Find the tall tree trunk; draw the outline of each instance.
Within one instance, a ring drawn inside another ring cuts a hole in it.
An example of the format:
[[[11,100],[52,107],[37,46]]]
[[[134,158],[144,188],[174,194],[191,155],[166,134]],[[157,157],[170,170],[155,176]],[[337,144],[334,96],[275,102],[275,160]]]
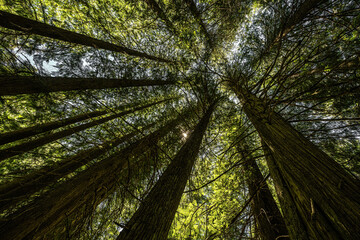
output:
[[[0,85],[2,86],[0,90],[0,96],[7,95],[29,94],[34,93],[54,92],[63,91],[79,90],[94,89],[117,88],[131,87],[146,86],[157,86],[175,84],[175,81],[155,80],[138,80],[118,79],[96,78],[80,78],[58,77],[27,76],[0,76]]]
[[[58,128],[78,122],[91,118],[103,115],[109,112],[108,110],[103,110],[101,111],[97,111],[80,114],[73,117],[68,118],[47,123],[41,124],[31,127],[29,127],[1,134],[0,135],[0,145],[1,145],[12,142],[42,133]]]
[[[97,39],[81,34],[70,31],[56,27],[43,23],[9,13],[8,12],[0,11],[0,26],[11,29],[15,30],[43,36],[72,43],[108,50],[116,52],[125,53],[134,56],[158,61],[163,62],[172,62],[172,61],[162,58],[154,56],[121,46],[117,45]]]
[[[292,196],[290,190],[286,184],[280,172],[272,155],[270,150],[262,140],[262,147],[265,154],[266,161],[273,180],[284,218],[285,223],[291,239],[295,239],[308,240],[310,239],[309,235],[307,232],[306,225],[300,215],[296,207],[296,205]]]
[[[132,239],[130,240],[141,239],[157,240],[166,239],[185,187],[200,148],[201,143],[215,105],[212,104],[196,127],[194,131],[184,145],[179,151],[153,188],[141,204],[138,210],[137,210],[121,232],[117,239],[121,240]]]
[[[46,136],[40,137],[36,139],[11,147],[1,150],[0,151],[0,161],[17,155],[22,154],[38,147],[54,141],[65,137],[86,129],[106,122],[120,117],[152,106],[170,100],[166,99],[159,101],[149,104],[148,104],[115,114],[96,120],[91,121],[91,122],[57,132]]]
[[[195,19],[198,23],[199,24],[201,33],[205,36],[206,41],[210,48],[212,49],[214,44],[211,36],[204,23],[202,19],[201,14],[197,8],[195,2],[192,0],[183,0],[190,10],[190,11]]]
[[[264,178],[256,162],[252,157],[250,152],[247,146],[243,143],[238,143],[238,150],[245,161],[243,165],[243,168],[247,177],[246,181],[248,186],[250,196],[254,196],[251,202],[251,208],[256,221],[257,229],[262,240],[273,240],[282,237],[288,236],[288,232],[283,218],[280,212]]]
[[[0,239],[10,239],[14,240],[43,238],[49,232],[51,232],[58,223],[65,220],[69,215],[81,208],[84,204],[93,209],[110,194],[116,190],[118,178],[123,174],[122,170],[127,167],[130,157],[135,157],[145,152],[161,138],[165,136],[183,121],[184,116],[189,117],[191,111],[187,110],[184,115],[177,118],[167,123],[159,129],[135,142],[129,146],[83,171],[71,179],[57,186],[52,190],[50,190],[29,204],[19,209],[15,212],[4,219],[0,219]]]
[[[270,149],[280,173],[293,198],[300,215],[306,225],[309,236],[315,239],[360,239],[360,181],[356,179],[331,158],[297,131],[279,115],[267,107],[260,99],[238,86],[234,85],[233,89],[237,94],[242,104],[245,113],[259,133],[262,139]]]
[[[286,35],[300,22],[316,7],[323,2],[328,1],[326,0],[304,0],[297,10],[288,18],[283,27],[281,31],[275,40],[275,42],[279,41],[282,37]]]
[[[91,201],[86,203],[81,206],[75,211],[65,219],[57,224],[55,229],[47,234],[45,238],[48,239],[53,239],[55,236],[61,239],[66,237],[63,235],[68,235],[70,239],[75,239],[81,232],[87,224],[93,224],[96,219],[92,219],[92,214],[94,214],[94,206],[97,206],[106,199],[96,198]],[[158,164],[158,162],[150,157],[148,156],[158,152],[159,149],[156,143],[154,143],[147,152],[127,163],[130,165],[125,165],[126,168],[116,181],[117,181],[117,188],[116,192],[126,192],[130,191],[128,188],[129,186],[148,178],[153,172],[153,166]],[[104,189],[105,193],[110,191],[108,189]],[[106,194],[103,195],[107,196]]]
[[[19,179],[15,179],[14,181],[0,185],[0,212],[8,209],[21,201],[25,200],[33,194],[42,189],[55,183],[60,179],[80,168],[113,148],[137,135],[140,131],[134,131],[119,138],[105,143],[87,150],[85,150],[75,155],[65,159],[51,166],[45,166]],[[154,125],[152,124],[142,129],[145,130]]]
[[[157,15],[166,25],[169,30],[174,34],[177,35],[177,31],[173,24],[172,23],[168,18],[165,13],[160,7],[156,1],[157,0],[144,0],[149,6]]]

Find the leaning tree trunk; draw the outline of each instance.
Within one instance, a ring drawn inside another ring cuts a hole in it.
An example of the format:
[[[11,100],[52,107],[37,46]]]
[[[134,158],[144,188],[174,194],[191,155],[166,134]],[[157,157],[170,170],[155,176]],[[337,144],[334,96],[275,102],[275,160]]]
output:
[[[36,126],[24,128],[17,130],[0,134],[0,145],[1,145],[12,142],[29,137],[52,130],[69,125],[75,123],[95,117],[103,115],[109,112],[108,110],[104,110],[100,111],[97,111],[80,114],[73,117],[71,117],[64,119],[37,125]]]
[[[110,194],[114,192],[117,186],[117,181],[122,174],[122,170],[127,167],[130,157],[138,156],[146,151],[161,138],[165,136],[183,121],[184,116],[189,117],[190,112],[188,109],[184,115],[177,118],[167,123],[162,127],[154,132],[140,139],[124,149],[97,163],[80,173],[73,178],[60,184],[39,197],[29,204],[22,207],[4,219],[0,219],[0,239],[10,239],[14,240],[29,239],[42,239],[45,235],[53,230],[59,222],[63,221],[70,215],[79,209],[86,205],[93,209]]]
[[[50,185],[55,183],[60,179],[73,172],[79,168],[87,164],[98,157],[104,154],[111,149],[129,140],[138,134],[139,134],[139,131],[134,131],[130,133],[111,141],[108,141],[100,145],[87,150],[82,151],[75,155],[67,158],[50,166],[45,166],[23,177],[4,184],[0,185],[0,213],[6,210],[20,202],[25,200],[38,191]],[[154,124],[151,124],[142,129],[146,130]]]
[[[86,129],[106,122],[120,117],[152,106],[164,102],[170,99],[167,99],[159,101],[153,103],[138,107],[102,118],[74,127],[69,128],[46,136],[40,137],[36,139],[17,145],[0,150],[0,161],[24,153],[41,146],[54,141],[68,136]]]
[[[82,78],[60,77],[27,76],[0,76],[0,85],[2,86],[0,89],[0,96],[7,95],[12,95],[36,93],[54,92],[63,91],[94,89],[117,88],[131,87],[148,86],[158,86],[174,84],[176,83],[175,81],[157,80],[138,80],[120,79],[98,78]]]
[[[86,231],[85,227],[92,224],[97,220],[91,217],[94,212],[94,207],[98,205],[105,200],[105,198],[101,198],[97,197],[99,198],[94,198],[78,207],[71,215],[67,215],[67,218],[57,224],[53,231],[49,232],[45,237],[45,239],[53,239],[55,236],[60,239],[66,238],[65,235],[70,239],[75,239],[82,231]],[[132,160],[125,165],[126,169],[119,177],[116,181],[117,185],[117,189],[116,192],[129,192],[128,186],[130,181],[132,186],[138,182],[148,178],[153,172],[153,166],[158,164],[156,160],[152,159],[149,155],[157,154],[159,148],[155,142],[141,157],[137,157]],[[111,192],[111,189],[103,189],[103,192]],[[166,145],[170,144],[166,141]],[[166,147],[167,146],[162,146],[161,148]],[[104,195],[101,193],[97,195]],[[104,196],[108,196],[105,193]]]
[[[164,22],[168,29],[169,30],[174,34],[176,35],[177,33],[177,31],[175,27],[169,19],[156,1],[157,0],[144,0],[147,4],[157,15],[160,19]]]
[[[258,132],[263,140],[269,148],[274,158],[280,174],[289,190],[294,201],[297,209],[303,221],[306,225],[309,236],[315,239],[360,239],[360,181],[356,179],[344,169],[335,161],[297,131],[278,114],[274,112],[269,108],[258,98],[245,90],[239,86],[233,85],[233,89],[237,94],[243,106],[243,110]],[[291,236],[296,239],[297,236]]]
[[[77,44],[118,52],[138,57],[145,58],[162,62],[172,62],[172,61],[159,57],[149,55],[138,51],[114,44],[97,39],[81,34],[70,31],[56,27],[43,23],[26,18],[6,12],[0,10],[0,26],[11,29],[28,33],[35,34],[50,38],[64,41]]]
[[[256,162],[252,157],[247,146],[242,143],[238,143],[238,150],[244,160],[243,168],[247,176],[246,180],[249,191],[250,196],[254,196],[251,202],[251,207],[253,215],[254,215],[257,227],[261,240],[272,240],[288,236],[288,232],[283,218],[269,189],[265,179],[262,174]]]
[[[194,18],[198,23],[199,24],[201,33],[205,36],[206,42],[211,49],[214,47],[213,39],[212,38],[203,20],[202,19],[200,11],[198,10],[194,0],[183,0],[185,5],[188,7],[191,13]]]
[[[213,103],[207,111],[187,141],[179,151],[153,188],[141,204],[139,208],[134,214],[121,232],[117,239],[120,240],[130,240],[142,239],[157,240],[166,239],[185,187],[195,161],[197,157],[204,134],[215,106]]]

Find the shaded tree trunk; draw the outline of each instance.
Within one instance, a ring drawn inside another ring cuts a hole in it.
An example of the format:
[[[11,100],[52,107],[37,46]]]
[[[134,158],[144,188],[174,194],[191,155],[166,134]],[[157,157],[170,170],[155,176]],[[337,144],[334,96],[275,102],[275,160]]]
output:
[[[0,220],[0,239],[11,239],[15,240],[26,239],[43,238],[47,233],[52,231],[59,222],[63,221],[71,214],[80,209],[85,205],[89,208],[93,209],[110,194],[116,190],[118,178],[123,174],[122,170],[127,167],[130,157],[135,157],[145,152],[161,138],[165,136],[183,121],[183,117],[189,117],[190,111],[186,111],[184,115],[177,118],[167,123],[159,129],[135,142],[129,146],[81,172],[73,178],[56,186],[53,190],[50,190],[26,206],[22,207],[12,214]]]
[[[97,111],[80,114],[76,116],[67,118],[65,119],[51,122],[37,125],[32,127],[29,127],[1,134],[0,135],[0,145],[1,145],[19,140],[28,137],[36,135],[48,131],[78,122],[94,117],[100,116],[105,114],[109,112],[106,110],[102,110],[104,111]]]
[[[238,150],[242,156],[245,161],[243,165],[243,169],[247,175],[246,181],[248,186],[250,196],[255,195],[251,202],[251,208],[256,221],[257,229],[262,240],[272,240],[288,236],[288,232],[286,228],[284,220],[269,189],[267,184],[255,160],[252,158],[248,148],[245,144],[239,142],[238,146]]]
[[[91,127],[95,126],[117,118],[152,106],[170,100],[167,99],[159,101],[149,104],[148,104],[115,114],[99,119],[91,121],[91,122],[67,129],[32,140],[15,146],[0,150],[0,161],[17,155],[22,154],[38,147],[54,141],[68,136]]]
[[[200,30],[205,37],[206,41],[211,49],[212,47],[213,49],[214,42],[213,44],[212,38],[204,23],[202,19],[201,14],[197,8],[195,2],[192,0],[183,0],[184,2],[188,7],[193,16],[198,23],[200,27]]]
[[[176,29],[172,23],[167,17],[164,11],[163,11],[155,0],[144,0],[149,6],[157,15],[166,25],[169,30],[174,34],[177,35],[177,33]]]
[[[187,141],[179,151],[153,188],[141,204],[138,210],[137,210],[121,232],[117,239],[119,240],[136,239],[152,239],[157,240],[166,239],[185,187],[195,161],[197,157],[204,134],[215,106],[213,103],[207,111]]]
[[[260,99],[238,86],[234,85],[233,89],[237,94],[243,106],[244,111],[260,135],[262,139],[270,149],[280,173],[293,198],[299,213],[303,221],[306,225],[309,236],[315,239],[360,239],[360,181],[351,175],[336,162],[298,132],[287,122],[279,115],[267,107]],[[291,236],[295,238],[298,236]]]
[[[306,240],[310,239],[310,238],[307,232],[306,225],[300,215],[296,207],[296,205],[289,189],[280,173],[278,168],[269,148],[266,145],[262,140],[262,147],[265,154],[266,161],[273,180],[284,218],[287,228],[292,239],[297,239]]]
[[[70,31],[56,27],[43,23],[9,13],[8,12],[0,11],[0,26],[11,29],[38,35],[77,44],[118,52],[138,57],[145,58],[162,62],[172,62],[166,59],[154,56],[121,46],[117,45],[97,39],[81,34]]]
[[[12,95],[36,93],[66,91],[79,90],[94,89],[117,88],[131,87],[146,86],[157,86],[175,84],[175,81],[155,80],[138,80],[118,79],[96,78],[80,78],[58,77],[27,76],[0,76],[0,85],[2,86],[0,90],[0,96],[5,95]]]
[[[281,28],[279,33],[274,40],[272,44],[274,44],[280,41],[280,39],[287,35],[295,26],[299,23],[315,8],[320,4],[327,1],[328,0],[304,0],[299,6],[293,14],[286,20]]]
[[[50,166],[45,166],[19,179],[15,179],[14,181],[0,185],[0,212],[6,210],[15,205],[19,202],[25,200],[33,194],[42,189],[55,183],[60,179],[73,172],[79,168],[87,164],[116,146],[129,140],[133,137],[137,135],[140,131],[134,131],[119,138],[105,143],[87,150],[82,151],[74,156],[72,156]],[[152,124],[142,129],[145,130],[154,125]]]

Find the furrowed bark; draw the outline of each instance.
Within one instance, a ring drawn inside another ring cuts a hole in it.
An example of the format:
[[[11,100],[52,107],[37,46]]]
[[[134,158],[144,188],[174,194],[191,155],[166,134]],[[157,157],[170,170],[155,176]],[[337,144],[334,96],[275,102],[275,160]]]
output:
[[[287,122],[279,115],[270,109],[256,97],[240,87],[233,88],[237,94],[243,106],[243,110],[254,126],[257,130],[263,140],[269,148],[275,160],[281,175],[293,198],[300,215],[306,225],[309,236],[315,239],[360,239],[360,181],[350,174],[331,158],[298,132]]]
[[[24,153],[41,146],[54,141],[65,137],[86,129],[106,122],[137,111],[159,104],[166,101],[171,99],[166,99],[159,101],[153,103],[138,107],[102,118],[97,120],[94,120],[88,123],[78,126],[74,127],[54,133],[47,136],[41,137],[15,146],[0,150],[0,161]]]
[[[177,118],[167,123],[159,129],[139,140],[115,154],[90,167],[77,175],[73,178],[57,186],[52,190],[42,195],[31,203],[23,207],[4,219],[0,219],[0,239],[4,239],[21,240],[42,238],[49,232],[51,232],[58,223],[65,220],[70,214],[79,209],[85,204],[94,207],[103,200],[117,188],[117,181],[122,174],[121,171],[127,166],[129,158],[142,154],[160,139],[165,136],[183,121],[183,116],[190,117],[190,111],[186,111],[184,115]]]
[[[41,124],[31,127],[21,129],[6,133],[0,134],[0,145],[1,145],[12,142],[42,133],[58,128],[78,122],[94,117],[100,116],[105,114],[109,112],[106,110],[102,110],[104,111],[97,111],[80,114],[76,116],[52,122]]]
[[[56,27],[43,23],[9,13],[8,12],[0,11],[0,26],[18,31],[26,32],[27,33],[40,35],[46,37],[76,44],[108,50],[127,54],[133,56],[144,58],[161,62],[172,62],[172,61],[162,58],[154,56],[121,46],[117,45],[74,32]]]
[[[306,225],[300,215],[296,207],[296,205],[292,196],[290,190],[286,184],[275,162],[270,150],[262,140],[262,147],[265,154],[266,161],[272,178],[273,179],[278,198],[284,218],[285,223],[291,239],[309,240],[310,238],[307,232]]]
[[[195,161],[197,157],[204,134],[215,106],[213,103],[207,111],[189,138],[174,158],[163,174],[137,210],[121,232],[117,239],[118,240],[150,239],[157,240],[166,239],[185,187]]]
[[[94,89],[117,88],[131,87],[146,86],[158,86],[175,84],[175,81],[151,80],[138,80],[118,79],[96,78],[80,78],[58,77],[25,76],[0,76],[0,85],[2,86],[0,90],[0,96],[24,94],[41,93],[64,91]]]
[[[46,166],[27,175],[22,178],[14,180],[14,181],[0,185],[0,212],[1,212],[15,205],[19,202],[25,200],[33,194],[42,189],[55,183],[60,179],[73,172],[79,168],[87,164],[116,146],[129,140],[133,137],[137,135],[140,131],[134,131],[119,138],[111,141],[106,142],[99,146],[94,147],[88,150],[85,150],[74,156],[69,157],[54,165]],[[142,129],[145,130],[154,125],[152,124]]]
[[[246,159],[243,165],[243,168],[247,175],[246,181],[248,186],[250,196],[255,195],[251,202],[251,207],[255,220],[260,237],[263,240],[272,240],[288,236],[288,232],[286,228],[284,220],[280,212],[264,178],[255,160],[252,158],[248,148],[245,144],[239,143],[237,147],[239,152],[244,160]]]

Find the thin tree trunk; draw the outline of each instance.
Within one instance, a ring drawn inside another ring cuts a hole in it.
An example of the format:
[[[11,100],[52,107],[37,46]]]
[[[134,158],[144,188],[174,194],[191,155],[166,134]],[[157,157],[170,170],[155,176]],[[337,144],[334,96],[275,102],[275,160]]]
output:
[[[19,202],[25,200],[33,194],[42,189],[55,183],[60,179],[73,172],[79,168],[87,164],[94,159],[95,159],[113,148],[137,135],[140,131],[134,131],[119,138],[111,141],[106,142],[103,144],[81,152],[62,161],[51,166],[45,166],[19,179],[15,179],[14,181],[0,185],[0,212],[6,210],[15,205]],[[142,129],[145,130],[154,125],[152,124]]]
[[[43,23],[9,13],[8,12],[0,11],[0,26],[11,29],[39,35],[55,39],[77,44],[118,52],[138,57],[145,58],[162,62],[172,62],[172,61],[162,58],[154,56],[121,46],[117,45],[74,32],[56,27]]]
[[[215,105],[213,103],[207,111],[187,141],[179,151],[153,188],[121,232],[117,239],[120,240],[150,239],[157,240],[166,239],[185,187],[200,148],[201,143]]]
[[[201,14],[197,8],[195,2],[192,0],[183,0],[190,10],[190,11],[195,19],[198,23],[200,27],[200,30],[205,37],[208,44],[210,48],[213,48],[213,42],[208,30],[207,29],[201,17]]]
[[[183,121],[183,116],[181,116],[167,123],[159,129],[134,143],[117,153],[95,164],[77,175],[73,178],[57,186],[52,190],[42,195],[31,203],[19,209],[5,219],[1,219],[0,224],[0,239],[10,239],[14,240],[43,238],[47,233],[52,231],[59,222],[63,221],[71,214],[86,205],[93,210],[94,208],[110,194],[114,192],[117,186],[117,181],[122,174],[122,170],[127,166],[130,157],[135,157],[145,152],[161,138],[165,136]],[[189,118],[190,111],[186,111],[184,115]]]
[[[356,57],[356,58],[343,61],[339,62],[336,62],[328,68],[330,68],[330,70],[334,70],[337,72],[347,72],[352,70],[356,70],[360,68],[360,62],[359,57]],[[313,69],[313,70],[306,72],[305,71],[306,77],[307,77],[313,74],[320,73],[325,72],[323,71],[327,68],[325,66],[321,66],[321,67]],[[301,73],[297,73],[295,74],[289,75],[288,78],[295,78],[303,76],[303,74]]]
[[[360,239],[360,181],[351,175],[336,162],[298,132],[287,122],[279,115],[270,109],[259,99],[240,87],[233,88],[237,94],[243,106],[243,110],[254,126],[270,150],[274,158],[280,174],[283,178],[296,204],[297,209],[303,221],[306,225],[309,236],[315,239]]]
[[[166,99],[159,101],[149,104],[148,104],[115,114],[96,120],[91,121],[91,122],[67,129],[45,136],[21,144],[1,150],[0,151],[0,161],[17,155],[22,154],[38,147],[54,141],[65,137],[86,129],[106,122],[120,117],[152,106],[170,100]]]
[[[0,145],[1,145],[12,142],[42,133],[62,127],[91,118],[103,115],[109,112],[108,110],[103,110],[101,111],[97,111],[80,114],[73,117],[68,118],[61,120],[51,122],[37,125],[32,127],[25,128],[6,133],[0,134]]]
[[[243,165],[243,168],[247,177],[246,181],[248,186],[250,196],[255,195],[251,202],[251,206],[253,214],[255,218],[257,229],[262,240],[272,240],[276,239],[280,237],[284,237],[288,236],[288,232],[283,218],[270,191],[266,182],[255,160],[252,158],[248,148],[245,144],[239,142],[238,146],[238,150],[242,156],[245,161]]]
[[[63,91],[94,89],[117,88],[131,87],[146,86],[157,86],[175,84],[175,81],[153,80],[138,80],[118,79],[96,78],[80,78],[58,77],[25,76],[0,76],[0,96],[7,95],[29,94],[34,93],[54,92]]]
[[[163,10],[162,10],[158,4],[155,0],[144,0],[149,6],[157,15],[166,25],[169,30],[174,34],[178,34],[177,33],[176,29],[172,23],[167,17]]]

